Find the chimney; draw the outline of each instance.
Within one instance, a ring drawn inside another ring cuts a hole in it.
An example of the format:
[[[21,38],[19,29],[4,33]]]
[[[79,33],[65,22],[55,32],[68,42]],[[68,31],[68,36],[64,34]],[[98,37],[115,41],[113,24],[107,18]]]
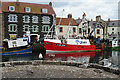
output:
[[[86,15],[87,14],[83,12],[82,18],[85,19]]]
[[[98,23],[101,19],[101,15],[97,16],[96,17],[96,21],[98,21]]]
[[[49,2],[49,6],[53,7],[52,6],[52,2]]]
[[[72,18],[72,14],[68,14],[68,18]]]
[[[83,13],[83,16],[86,16],[86,13]]]
[[[93,19],[90,20],[93,21]]]
[[[110,18],[108,18],[108,22],[110,22]]]
[[[19,5],[19,0],[16,0],[16,3],[18,7]]]
[[[78,17],[78,20],[80,20],[80,17]]]

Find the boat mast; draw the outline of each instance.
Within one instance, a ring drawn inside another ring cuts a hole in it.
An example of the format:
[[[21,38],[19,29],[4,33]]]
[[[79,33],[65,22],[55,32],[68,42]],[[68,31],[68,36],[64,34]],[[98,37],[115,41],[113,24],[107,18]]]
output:
[[[70,22],[69,20],[68,32],[68,38],[69,40],[70,30],[71,20]]]
[[[51,27],[48,32],[45,38],[45,40],[48,37],[48,35],[50,32],[53,29],[54,26],[56,27],[56,24],[53,22],[52,26]],[[62,18],[61,17],[59,22],[58,27],[60,25]],[[58,39],[57,31],[56,31],[56,35],[57,37],[56,37]],[[55,15],[53,15],[53,19],[55,17]],[[51,36],[52,36],[53,33],[53,30]],[[64,8],[62,12],[64,12]],[[54,21],[54,20],[53,20]]]

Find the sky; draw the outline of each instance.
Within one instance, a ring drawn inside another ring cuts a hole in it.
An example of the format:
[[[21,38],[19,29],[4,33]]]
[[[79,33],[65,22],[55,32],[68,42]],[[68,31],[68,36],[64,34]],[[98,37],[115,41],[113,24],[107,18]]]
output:
[[[92,19],[95,20],[96,16],[101,15],[102,19],[107,20],[108,20],[109,17],[111,20],[115,20],[118,19],[118,4],[119,0],[18,0],[21,2],[28,2],[32,3],[45,4],[49,4],[49,2],[52,2],[52,5],[54,9],[57,16],[58,17],[67,17],[67,16],[69,13],[73,15],[71,16],[76,19],[81,18],[82,18],[82,15],[84,11],[86,14],[86,18],[90,20]],[[3,0],[6,1],[17,1],[15,0]],[[63,10],[64,8],[64,12]]]

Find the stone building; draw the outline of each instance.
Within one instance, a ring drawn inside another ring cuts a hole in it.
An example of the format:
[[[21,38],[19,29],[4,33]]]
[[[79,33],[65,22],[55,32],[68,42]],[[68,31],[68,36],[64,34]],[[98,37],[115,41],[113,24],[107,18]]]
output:
[[[32,3],[16,2],[2,2],[2,25],[3,23],[2,28],[3,37],[2,39],[8,38],[6,39],[11,39],[19,37],[21,37],[25,36],[26,32],[30,32],[31,41],[33,41],[40,37],[46,36],[51,27],[56,24],[56,15],[52,7],[52,3],[51,2],[48,4],[38,4]],[[51,35],[53,31],[54,33],[54,26],[52,30],[48,35],[49,37],[53,37]]]

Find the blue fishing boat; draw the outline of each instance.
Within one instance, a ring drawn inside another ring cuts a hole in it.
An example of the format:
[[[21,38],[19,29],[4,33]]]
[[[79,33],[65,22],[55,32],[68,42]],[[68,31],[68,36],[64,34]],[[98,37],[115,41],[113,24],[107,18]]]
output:
[[[18,55],[31,55],[32,53],[32,47],[33,46],[29,45],[29,38],[28,37],[24,37],[22,38],[18,38],[14,40],[12,40],[4,39],[3,43],[3,47],[2,45],[0,55],[5,56]]]

